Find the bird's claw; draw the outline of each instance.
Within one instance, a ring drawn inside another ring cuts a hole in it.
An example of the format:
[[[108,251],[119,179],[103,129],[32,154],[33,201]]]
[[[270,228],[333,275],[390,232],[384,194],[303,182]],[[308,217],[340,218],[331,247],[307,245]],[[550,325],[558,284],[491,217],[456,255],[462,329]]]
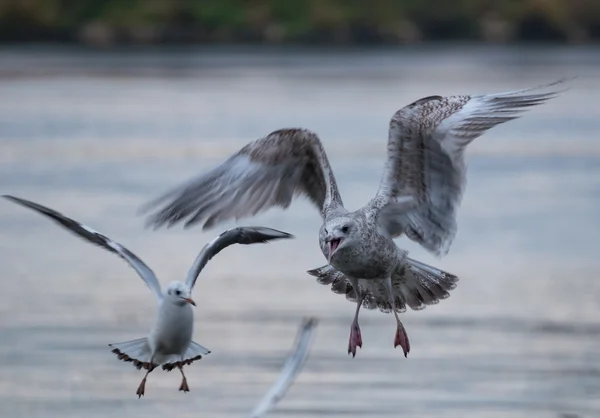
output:
[[[394,348],[401,346],[403,350],[405,358],[406,358],[410,350],[410,345],[407,333],[402,323],[398,323],[397,329],[394,341]]]
[[[140,399],[143,395],[144,397],[145,389],[146,378],[145,377],[141,382],[136,392],[136,395],[138,395],[138,399]]]
[[[353,359],[355,356],[357,347],[362,348],[362,340],[360,328],[357,324],[353,324],[351,328],[351,332],[349,340],[348,354],[352,354]]]
[[[179,391],[188,392],[190,391],[187,383],[187,379],[185,378],[183,378],[181,382],[181,384],[179,388]]]

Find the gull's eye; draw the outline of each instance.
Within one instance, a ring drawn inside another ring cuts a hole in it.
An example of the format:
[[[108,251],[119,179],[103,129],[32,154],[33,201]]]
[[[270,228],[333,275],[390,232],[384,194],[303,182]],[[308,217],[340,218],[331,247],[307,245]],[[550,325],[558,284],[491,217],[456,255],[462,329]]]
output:
[[[180,290],[176,290],[175,293],[178,297],[179,296],[181,295],[181,291]]]
[[[348,226],[344,226],[341,228],[341,232],[343,233],[347,233],[349,231],[349,227]]]

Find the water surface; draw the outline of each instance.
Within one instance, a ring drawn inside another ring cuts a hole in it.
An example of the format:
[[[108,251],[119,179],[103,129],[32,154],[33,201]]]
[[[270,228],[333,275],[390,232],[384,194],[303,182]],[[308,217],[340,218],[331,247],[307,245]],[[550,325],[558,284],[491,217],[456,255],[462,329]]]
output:
[[[152,295],[135,273],[117,257],[83,242],[38,215],[5,201],[0,202],[0,414],[9,417],[245,417],[277,374],[303,316],[314,315],[321,319],[315,346],[304,371],[272,417],[557,417],[570,412],[585,417],[600,416],[600,262],[597,237],[600,226],[600,112],[597,105],[599,49],[490,49],[451,47],[400,50],[295,52],[214,49],[106,52],[4,49],[0,55],[0,191],[32,199],[60,211],[112,237],[146,260],[164,283],[182,278],[202,245],[233,222],[207,232],[197,229],[146,230],[136,211],[141,204],[182,181],[214,165],[247,142],[281,127],[300,126],[318,131],[327,149],[347,207],[358,208],[375,192],[383,166],[388,119],[400,107],[430,94],[477,93],[518,89],[578,74],[571,90],[521,119],[496,128],[470,146],[468,186],[459,214],[459,232],[449,254],[440,261],[404,238],[397,241],[415,257],[459,275],[461,280],[449,299],[419,312],[410,311],[403,316],[413,347],[407,360],[393,347],[394,317],[367,310],[360,313],[364,344],[354,360],[345,353],[354,306],[304,273],[325,263],[316,243],[320,217],[306,200],[297,201],[288,211],[274,209],[242,224],[261,224],[291,232],[297,240],[247,247],[230,247],[209,263],[195,287],[196,313],[195,339],[213,352],[187,369],[191,394],[178,393],[179,374],[158,371],[149,376],[146,397],[139,401],[133,394],[143,374],[112,356],[106,344],[144,336],[156,310]]]

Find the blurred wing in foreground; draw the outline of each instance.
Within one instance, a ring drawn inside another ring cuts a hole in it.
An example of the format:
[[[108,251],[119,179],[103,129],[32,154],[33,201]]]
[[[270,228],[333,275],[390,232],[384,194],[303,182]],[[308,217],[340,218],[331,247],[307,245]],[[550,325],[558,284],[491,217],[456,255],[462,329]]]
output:
[[[294,350],[287,359],[282,369],[278,378],[254,409],[251,414],[251,418],[261,418],[277,404],[283,397],[302,369],[310,351],[318,322],[316,318],[310,318],[304,320],[300,327],[296,340]]]

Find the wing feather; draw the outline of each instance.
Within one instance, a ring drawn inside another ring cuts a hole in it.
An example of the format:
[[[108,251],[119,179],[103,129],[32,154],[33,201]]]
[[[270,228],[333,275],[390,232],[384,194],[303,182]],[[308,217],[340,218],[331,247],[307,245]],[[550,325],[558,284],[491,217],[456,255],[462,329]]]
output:
[[[404,233],[429,251],[439,256],[447,253],[456,233],[456,213],[466,186],[466,165],[464,159],[464,152],[467,145],[493,127],[517,118],[529,108],[544,103],[563,91],[555,88],[567,80],[562,79],[553,83],[528,89],[494,94],[467,96],[432,96],[421,99],[397,111],[390,121],[388,144],[388,156],[377,195],[373,202],[381,209],[380,223],[394,238]],[[400,211],[385,206],[394,206],[397,199],[403,196],[412,196],[418,203],[415,207]]]
[[[291,234],[273,229],[264,227],[238,227],[225,231],[205,245],[195,260],[188,273],[186,283],[191,290],[194,286],[197,278],[204,267],[214,256],[227,247],[234,244],[247,244],[264,243],[278,239],[285,239],[294,238]]]
[[[306,195],[325,218],[331,211],[344,211],[342,200],[338,191],[337,184],[325,152],[320,140],[315,133],[302,129],[287,129],[275,131],[264,137],[248,144],[217,167],[179,187],[148,203],[141,209],[142,213],[154,211],[146,223],[156,228],[164,225],[171,226],[185,220],[185,228],[204,221],[203,230],[232,218],[238,219],[255,215],[274,206],[288,208],[295,196]]]
[[[8,195],[3,195],[3,197],[18,204],[33,210],[49,218],[82,238],[107,250],[117,255],[126,261],[138,274],[152,291],[159,302],[162,298],[162,293],[160,285],[154,273],[140,258],[123,246],[100,233],[92,229],[69,218],[58,212],[36,203],[20,198]]]

